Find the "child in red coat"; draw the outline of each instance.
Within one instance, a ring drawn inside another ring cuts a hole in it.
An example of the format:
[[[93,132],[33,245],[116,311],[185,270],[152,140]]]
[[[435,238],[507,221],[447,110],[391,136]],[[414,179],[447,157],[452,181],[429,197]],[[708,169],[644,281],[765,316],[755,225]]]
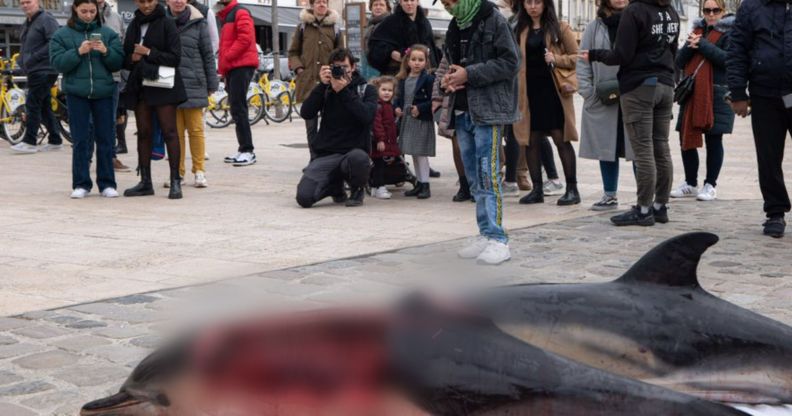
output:
[[[384,158],[397,157],[401,154],[398,144],[396,119],[392,102],[396,82],[393,77],[385,76],[376,79],[373,83],[377,88],[379,96],[378,105],[372,129],[372,150],[370,156],[374,163],[372,174],[373,197],[380,199],[390,199],[392,195],[385,187],[384,175],[386,163]]]

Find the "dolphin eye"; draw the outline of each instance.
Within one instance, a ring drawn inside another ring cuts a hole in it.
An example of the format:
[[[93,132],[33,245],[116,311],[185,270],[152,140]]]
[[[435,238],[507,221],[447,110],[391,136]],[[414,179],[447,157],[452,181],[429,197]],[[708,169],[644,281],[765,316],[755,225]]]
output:
[[[170,406],[170,402],[169,399],[166,394],[162,393],[159,393],[155,398],[158,404],[162,405],[162,406],[166,407]]]

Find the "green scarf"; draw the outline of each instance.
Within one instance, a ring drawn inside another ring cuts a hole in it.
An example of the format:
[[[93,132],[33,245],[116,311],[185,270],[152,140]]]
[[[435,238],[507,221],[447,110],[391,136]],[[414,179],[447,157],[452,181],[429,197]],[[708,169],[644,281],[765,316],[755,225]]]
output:
[[[456,19],[458,27],[463,30],[471,26],[473,20],[480,8],[482,0],[459,0],[456,4],[449,9],[446,10]]]

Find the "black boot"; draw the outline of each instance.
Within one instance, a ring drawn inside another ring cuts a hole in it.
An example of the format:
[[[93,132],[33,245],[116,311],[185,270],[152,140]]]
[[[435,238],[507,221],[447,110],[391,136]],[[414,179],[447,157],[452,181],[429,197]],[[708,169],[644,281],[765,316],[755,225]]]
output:
[[[430,187],[430,183],[422,183],[422,187],[417,196],[418,199],[427,199],[431,197]]]
[[[430,172],[429,176],[432,178],[437,178],[441,177],[441,173],[439,171],[435,171],[435,170],[430,168]]]
[[[138,169],[141,179],[139,183],[133,187],[125,190],[123,196],[128,197],[143,196],[154,195],[154,190],[151,179],[151,172],[150,167],[139,167]]]
[[[172,170],[170,177],[170,188],[168,198],[171,199],[181,199],[182,197],[181,178],[178,174],[178,172],[173,172]]]
[[[469,184],[465,176],[461,176],[459,179],[459,189],[457,193],[452,198],[453,202],[462,202],[467,201],[472,199]]]
[[[423,186],[423,183],[419,182],[417,182],[412,190],[406,191],[404,192],[404,196],[409,197],[413,197],[418,196],[419,192],[420,193]]]
[[[116,154],[126,154],[129,152],[128,151],[125,138],[117,135],[117,144],[115,150]]]
[[[564,206],[578,204],[582,201],[581,200],[576,184],[567,184],[565,193],[562,197],[557,200],[557,205]]]
[[[527,204],[544,203],[544,195],[541,183],[538,186],[534,183],[533,189],[530,193],[520,199],[519,202],[521,204]]]
[[[359,206],[363,204],[363,201],[365,196],[365,192],[363,187],[358,187],[351,190],[349,198],[346,200],[345,205],[349,207]]]

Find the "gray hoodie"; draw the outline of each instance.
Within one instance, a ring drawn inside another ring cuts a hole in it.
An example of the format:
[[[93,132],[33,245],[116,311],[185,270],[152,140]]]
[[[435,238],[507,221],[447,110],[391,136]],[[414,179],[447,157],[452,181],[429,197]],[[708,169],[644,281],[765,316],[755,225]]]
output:
[[[49,42],[55,32],[59,29],[59,25],[56,19],[48,12],[41,10],[31,18],[26,20],[22,27],[20,38],[21,44],[21,51],[20,55],[21,59],[20,66],[27,75],[39,72],[43,72],[55,74],[56,72],[50,64],[49,55]]]

